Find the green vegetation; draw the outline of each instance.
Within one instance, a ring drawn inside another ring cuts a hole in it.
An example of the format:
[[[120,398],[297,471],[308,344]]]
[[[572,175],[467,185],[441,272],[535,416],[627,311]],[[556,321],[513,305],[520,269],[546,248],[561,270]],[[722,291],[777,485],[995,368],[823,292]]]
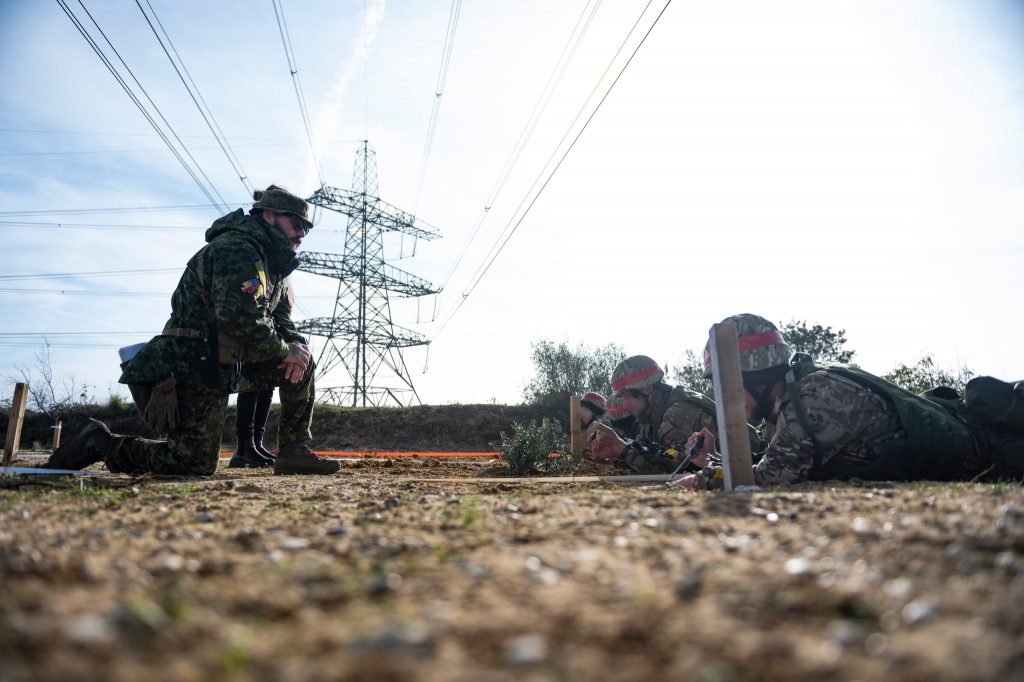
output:
[[[526,476],[538,474],[568,474],[578,469],[580,462],[578,458],[564,450],[568,437],[553,420],[545,419],[540,425],[533,423],[525,424],[518,422],[513,422],[511,433],[502,432],[498,443],[494,444],[501,454],[501,458],[506,462],[512,475],[517,476]]]

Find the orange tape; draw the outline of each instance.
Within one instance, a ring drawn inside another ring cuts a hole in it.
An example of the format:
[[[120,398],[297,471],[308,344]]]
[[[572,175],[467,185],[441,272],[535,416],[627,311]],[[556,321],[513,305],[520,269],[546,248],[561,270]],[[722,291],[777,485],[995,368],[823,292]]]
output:
[[[331,457],[367,457],[390,458],[404,457],[461,458],[494,458],[500,455],[496,452],[408,452],[386,451],[315,451],[315,455]],[[234,453],[231,451],[221,451],[221,457],[229,457]]]

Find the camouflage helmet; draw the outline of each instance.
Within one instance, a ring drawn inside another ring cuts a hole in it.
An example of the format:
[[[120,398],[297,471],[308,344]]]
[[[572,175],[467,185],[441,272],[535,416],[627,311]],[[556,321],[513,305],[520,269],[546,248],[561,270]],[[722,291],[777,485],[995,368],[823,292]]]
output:
[[[309,219],[309,208],[306,201],[284,189],[275,185],[271,185],[265,190],[255,190],[252,196],[256,201],[250,210],[250,215],[255,215],[259,212],[265,210],[280,214],[284,214],[296,217],[300,221],[307,231],[313,227]]]
[[[788,365],[792,352],[782,335],[774,324],[761,316],[747,313],[728,317],[721,321],[736,324],[740,356],[740,367],[742,372],[755,372],[779,366]],[[709,338],[704,351],[704,376],[708,378],[712,377],[712,364]]]
[[[665,376],[664,372],[654,360],[648,356],[639,355],[629,357],[622,361],[615,369],[612,376],[612,386],[615,396],[621,397],[626,390],[644,388],[660,382]]]
[[[587,407],[597,418],[606,412],[606,401],[603,395],[592,391],[584,393],[581,399],[581,406]]]
[[[613,421],[619,420],[631,416],[621,399],[621,396],[614,395],[606,401],[606,414],[609,419]]]

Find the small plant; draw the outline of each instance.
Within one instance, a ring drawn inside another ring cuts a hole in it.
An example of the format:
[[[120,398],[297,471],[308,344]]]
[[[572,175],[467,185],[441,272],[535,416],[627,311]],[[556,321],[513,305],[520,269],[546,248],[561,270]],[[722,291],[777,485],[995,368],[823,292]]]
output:
[[[566,474],[575,471],[579,465],[579,459],[565,451],[566,436],[554,420],[544,419],[542,424],[513,422],[511,433],[500,432],[499,442],[492,445],[501,453],[501,457],[507,464],[512,475],[517,476],[526,476],[538,474]]]

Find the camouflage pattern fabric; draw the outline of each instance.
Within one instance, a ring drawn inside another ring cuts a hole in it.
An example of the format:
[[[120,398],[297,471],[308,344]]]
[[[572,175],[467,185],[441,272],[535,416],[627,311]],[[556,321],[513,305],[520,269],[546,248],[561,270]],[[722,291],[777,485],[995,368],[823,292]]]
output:
[[[210,285],[211,302],[219,331],[228,335],[243,348],[249,361],[241,366],[241,378],[235,364],[216,364],[201,359],[208,353],[201,339],[157,335],[125,366],[120,383],[141,385],[162,380],[173,374],[178,383],[179,424],[165,441],[118,435],[112,443],[105,462],[112,471],[208,476],[216,467],[228,396],[242,378],[251,389],[280,387],[282,413],[279,443],[308,441],[314,394],[312,365],[300,384],[288,383],[278,365],[287,354],[287,343],[302,339],[291,319],[291,307],[284,280],[299,264],[287,238],[260,218],[247,216],[240,209],[215,221],[206,234],[207,246],[191,258],[172,296],[172,311],[167,328],[200,329],[210,316],[196,264],[202,252],[204,277]]]
[[[841,474],[844,469],[860,468],[891,451],[894,444],[905,436],[895,410],[885,399],[869,389],[849,379],[824,371],[817,371],[798,380],[797,389],[807,419],[822,450],[822,465],[830,463],[830,469]],[[785,396],[777,402],[774,412],[776,416],[772,437],[766,452],[754,468],[754,479],[756,485],[773,485],[800,482],[815,478],[816,451],[814,441],[801,424],[794,404]]]
[[[179,424],[166,440],[149,439],[137,436],[115,435],[104,457],[108,470],[116,472],[134,474],[145,472],[168,475],[211,475],[216,470],[228,399],[227,391],[210,388],[204,379],[194,380],[198,375],[181,374],[177,376],[178,390]],[[279,387],[282,406],[278,443],[305,442],[311,438],[310,430],[315,394],[312,364],[299,384],[293,384],[284,379],[284,371],[277,368],[277,361],[243,366],[243,372],[252,385],[265,388]],[[224,368],[224,381],[230,370]]]
[[[658,422],[639,420],[636,436],[636,441],[655,443],[663,450],[673,449],[682,454],[686,442],[692,434],[706,428],[715,433],[714,416],[707,412],[698,405],[689,401],[677,401],[669,404]],[[648,474],[671,473],[678,464],[678,457],[649,451],[639,447],[629,446],[616,461],[617,465],[635,474]],[[655,416],[660,410],[660,403],[669,399],[672,387],[665,384],[659,384],[651,395],[651,405],[648,413]]]

